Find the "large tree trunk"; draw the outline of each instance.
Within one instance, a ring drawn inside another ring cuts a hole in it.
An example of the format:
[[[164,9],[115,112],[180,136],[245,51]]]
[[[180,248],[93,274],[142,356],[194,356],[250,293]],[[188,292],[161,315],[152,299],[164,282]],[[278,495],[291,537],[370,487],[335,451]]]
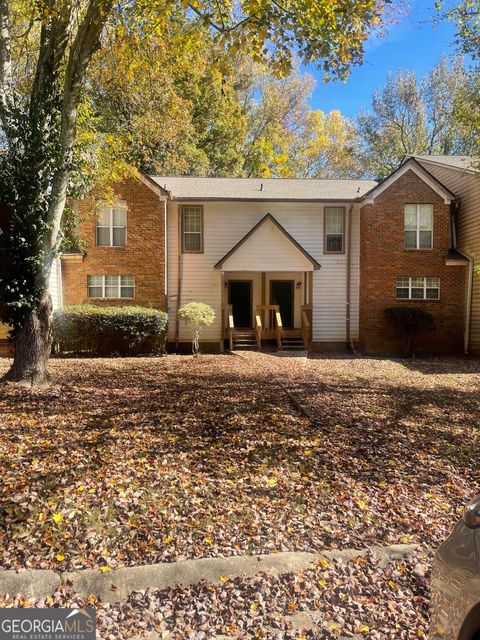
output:
[[[47,289],[43,295],[36,309],[27,315],[22,327],[15,334],[15,349],[14,360],[11,368],[4,379],[11,381],[30,383],[31,385],[45,383],[48,379],[48,362],[52,343],[51,322],[52,305],[50,295]]]

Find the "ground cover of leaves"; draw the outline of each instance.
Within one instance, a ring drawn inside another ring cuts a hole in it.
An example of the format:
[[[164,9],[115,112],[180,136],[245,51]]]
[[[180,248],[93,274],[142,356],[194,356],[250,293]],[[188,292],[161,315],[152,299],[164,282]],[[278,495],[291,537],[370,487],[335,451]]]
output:
[[[3,385],[0,398],[0,567],[5,568],[53,568],[61,571],[94,566],[106,572],[114,567],[200,557],[257,553],[416,542],[435,547],[448,533],[466,501],[479,490],[479,360],[444,359],[401,361],[360,358],[300,358],[251,353],[239,355],[137,359],[91,359],[51,361],[52,386],[38,391]],[[286,387],[304,400],[315,414],[314,424],[299,412],[283,391]]]
[[[233,638],[265,638],[275,640],[297,639],[336,640],[342,638],[362,638],[375,640],[425,638],[427,633],[428,595],[426,580],[429,559],[424,553],[419,552],[398,560],[392,560],[385,566],[379,566],[373,556],[356,558],[346,563],[321,560],[302,572],[271,576],[260,573],[250,578],[222,579],[216,584],[199,583],[193,586],[133,593],[125,604],[110,605],[99,602],[93,598],[80,598],[67,587],[45,600],[35,601],[18,598],[0,599],[0,606],[42,607],[46,606],[95,607],[97,614],[97,637],[107,640],[122,640],[128,638],[166,640],[207,640]]]

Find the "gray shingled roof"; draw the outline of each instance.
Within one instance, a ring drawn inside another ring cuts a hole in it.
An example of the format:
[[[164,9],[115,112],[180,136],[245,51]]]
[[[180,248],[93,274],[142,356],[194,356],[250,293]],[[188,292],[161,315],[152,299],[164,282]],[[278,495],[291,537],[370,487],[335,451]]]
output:
[[[409,156],[415,158],[420,161],[424,160],[456,168],[470,170],[478,170],[478,160],[471,156],[449,155],[430,155],[425,154],[421,155]]]
[[[183,200],[191,199],[200,200],[315,200],[339,201],[344,200],[350,201],[360,198],[378,183],[371,180],[326,180],[304,179],[219,178],[191,177],[178,177],[150,176],[154,181],[162,187],[171,192],[173,197]]]

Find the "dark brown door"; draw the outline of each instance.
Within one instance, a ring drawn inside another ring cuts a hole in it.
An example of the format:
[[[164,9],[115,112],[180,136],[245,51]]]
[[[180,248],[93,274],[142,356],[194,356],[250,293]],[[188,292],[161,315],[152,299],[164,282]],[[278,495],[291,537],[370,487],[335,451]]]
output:
[[[271,280],[271,304],[279,305],[283,326],[286,328],[293,328],[293,315],[294,293],[294,282],[289,280]]]
[[[229,281],[229,302],[232,306],[232,311],[234,320],[235,328],[251,328],[252,322],[252,281]]]

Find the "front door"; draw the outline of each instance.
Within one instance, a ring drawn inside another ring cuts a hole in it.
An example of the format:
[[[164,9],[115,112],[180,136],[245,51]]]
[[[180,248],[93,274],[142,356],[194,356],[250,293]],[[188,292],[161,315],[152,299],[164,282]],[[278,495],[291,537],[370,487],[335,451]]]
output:
[[[288,328],[293,328],[293,314],[294,292],[294,282],[290,280],[271,280],[271,304],[279,305],[283,327]]]
[[[232,311],[234,320],[235,328],[251,328],[252,324],[252,281],[229,281],[229,302],[232,306]]]

